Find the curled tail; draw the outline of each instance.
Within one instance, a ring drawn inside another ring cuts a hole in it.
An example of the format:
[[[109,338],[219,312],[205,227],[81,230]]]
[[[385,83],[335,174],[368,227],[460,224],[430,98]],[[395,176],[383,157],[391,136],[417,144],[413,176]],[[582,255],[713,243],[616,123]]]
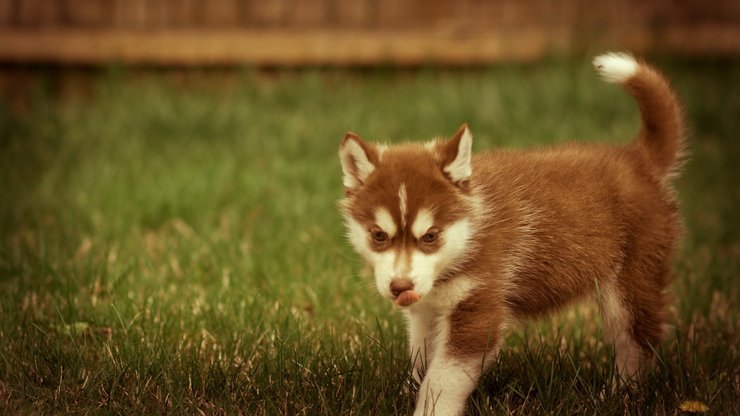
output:
[[[678,170],[684,148],[684,128],[683,115],[680,105],[667,80],[656,70],[647,64],[636,60],[631,55],[624,53],[607,53],[594,58],[593,63],[596,69],[606,81],[622,85],[637,101],[642,116],[642,127],[634,144],[651,166],[654,173],[660,177],[672,176]]]

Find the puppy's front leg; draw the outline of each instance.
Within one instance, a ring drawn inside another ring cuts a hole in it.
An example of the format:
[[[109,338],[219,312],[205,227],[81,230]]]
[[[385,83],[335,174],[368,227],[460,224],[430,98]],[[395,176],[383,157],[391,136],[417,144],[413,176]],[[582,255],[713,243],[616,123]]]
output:
[[[501,321],[491,318],[503,316],[499,314],[488,315],[489,319],[480,319],[479,306],[474,302],[462,302],[451,313],[436,320],[436,336],[434,344],[434,355],[419,390],[414,416],[438,416],[459,415],[464,412],[467,399],[476,386],[481,375],[491,364],[494,360],[500,344]]]
[[[481,374],[483,357],[474,355],[462,357],[451,356],[446,349],[441,349],[432,361],[420,387],[414,416],[428,416],[433,415],[437,416],[458,415],[462,414],[468,397],[475,387]]]
[[[407,321],[409,356],[412,362],[413,370],[413,376],[417,383],[421,384],[421,376],[426,369],[429,368],[429,363],[432,357],[435,340],[435,323],[437,316],[433,308],[419,303],[405,310],[405,314]]]

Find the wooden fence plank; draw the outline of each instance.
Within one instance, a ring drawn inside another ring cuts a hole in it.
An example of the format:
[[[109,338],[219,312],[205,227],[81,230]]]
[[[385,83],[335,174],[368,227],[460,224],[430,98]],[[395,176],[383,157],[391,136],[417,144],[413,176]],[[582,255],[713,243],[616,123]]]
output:
[[[537,59],[548,53],[559,53],[551,47],[558,44],[569,52],[579,47],[568,41],[569,34],[548,32],[535,28],[519,28],[515,37],[508,32],[489,30],[462,34],[420,30],[408,31],[331,31],[317,30],[296,32],[291,30],[253,31],[241,30],[199,31],[177,30],[158,31],[62,30],[58,29],[42,31],[0,30],[0,62],[37,62],[99,64],[109,62],[163,65],[231,65],[238,64],[275,65],[371,65],[381,63],[408,65],[431,63],[456,65],[479,64],[501,61],[521,61]],[[641,53],[650,50],[698,55],[716,53],[731,54],[740,52],[740,28],[731,25],[723,27],[707,26],[668,28],[657,44],[651,32],[637,31],[619,35],[619,48]],[[615,46],[618,41],[607,38],[605,47]],[[590,41],[587,47],[593,48],[594,43]]]
[[[102,27],[112,23],[113,17],[110,12],[110,3],[106,0],[65,0],[65,22],[78,27]],[[27,0],[23,3],[30,2]]]
[[[147,9],[147,0],[114,0],[112,15],[113,25],[115,27],[110,30],[117,30],[114,28],[147,28],[149,24]]]
[[[203,21],[205,25],[210,25],[217,28],[220,27],[233,27],[238,25],[241,20],[241,5],[238,0],[220,0],[208,2],[208,7],[204,7],[203,12]]]
[[[0,25],[7,27],[13,23],[14,13],[14,0],[0,0]]]
[[[340,27],[363,28],[368,27],[371,20],[371,9],[370,0],[346,0],[335,2],[335,9],[334,14],[335,24]]]
[[[406,65],[430,63],[464,64],[481,63],[504,60],[528,60],[537,58],[545,52],[548,42],[548,35],[535,29],[518,33],[515,39],[509,34],[489,32],[459,36],[430,31],[384,32],[366,31],[324,31],[263,30],[197,31],[178,30],[156,31],[97,31],[63,30],[32,31],[0,30],[0,61],[98,64],[108,62],[166,65],[221,65],[244,64],[279,65],[314,65],[318,64],[365,65],[385,62]]]
[[[23,1],[17,0],[15,3],[15,22],[20,25],[30,27],[52,26],[58,23],[60,19],[61,9],[59,0],[27,0]]]
[[[404,1],[390,0],[377,0],[374,5],[377,9],[376,12],[378,25],[393,28],[405,28],[422,26],[425,22],[427,26],[434,24],[436,19],[430,19],[423,22],[421,18],[421,14],[424,7],[424,0],[408,0]]]
[[[291,5],[289,0],[274,0],[267,2],[259,0],[251,0],[246,6],[246,22],[257,28],[264,27],[278,27],[283,26],[286,22]]]
[[[291,26],[298,28],[320,28],[327,23],[328,9],[328,3],[324,0],[301,0],[292,4],[290,16],[290,20]]]
[[[203,9],[206,5],[200,0],[150,0],[150,2],[160,3],[163,10],[163,27],[168,27],[181,28],[197,26],[201,19]]]

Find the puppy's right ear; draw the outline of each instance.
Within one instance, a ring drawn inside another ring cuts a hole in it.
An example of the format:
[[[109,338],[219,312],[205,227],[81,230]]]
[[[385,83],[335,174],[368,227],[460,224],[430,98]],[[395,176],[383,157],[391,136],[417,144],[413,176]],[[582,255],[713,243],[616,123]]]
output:
[[[349,194],[361,186],[376,168],[378,163],[378,159],[377,152],[373,146],[365,143],[360,137],[351,132],[347,132],[340,146],[339,153],[343,174],[343,183],[345,188],[345,192]]]

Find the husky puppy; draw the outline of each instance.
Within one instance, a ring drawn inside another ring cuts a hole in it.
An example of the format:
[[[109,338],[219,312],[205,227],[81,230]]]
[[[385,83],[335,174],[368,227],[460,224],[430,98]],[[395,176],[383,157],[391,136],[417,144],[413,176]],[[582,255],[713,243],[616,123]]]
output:
[[[666,288],[671,281],[671,264],[681,227],[677,203],[670,181],[680,166],[684,132],[682,111],[666,79],[655,69],[625,53],[609,53],[594,58],[593,65],[606,81],[619,84],[638,102],[643,125],[633,142],[622,146],[575,143],[544,149],[491,151],[472,155],[472,133],[464,123],[451,138],[389,146],[367,143],[354,133],[347,133],[339,148],[346,197],[340,202],[352,246],[373,267],[378,293],[401,307],[408,324],[408,343],[416,380],[420,383],[415,415],[456,415],[464,411],[466,400],[495,357],[508,325],[519,320],[542,316],[587,295],[596,294],[608,338],[615,345],[617,369],[622,379],[634,377],[653,357],[653,348],[660,342],[666,320]]]

